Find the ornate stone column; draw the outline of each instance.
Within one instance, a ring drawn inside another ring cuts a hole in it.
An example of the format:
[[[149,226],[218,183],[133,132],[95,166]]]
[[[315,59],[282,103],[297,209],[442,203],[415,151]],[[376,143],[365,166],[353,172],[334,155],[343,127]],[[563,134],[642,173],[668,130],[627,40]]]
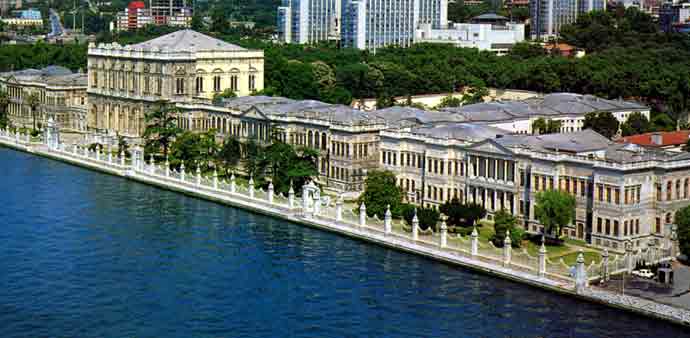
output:
[[[366,225],[366,207],[364,203],[362,202],[360,206],[359,213],[359,226],[361,227],[365,227]]]
[[[250,181],[249,179],[248,186],[249,196],[250,198],[254,198],[255,194],[255,190],[253,176],[250,176]]]
[[[605,248],[602,254],[602,260],[601,265],[602,263],[602,277],[604,281],[608,281],[609,279],[609,254],[608,249]]]
[[[510,238],[510,230],[506,231],[506,236],[504,240],[503,255],[503,260],[504,266],[508,267],[510,265],[512,256],[512,251],[511,253],[512,248],[511,246],[512,242]]]
[[[196,184],[197,186],[201,186],[201,175],[200,164],[197,164],[196,171]]]
[[[294,208],[295,200],[295,192],[291,181],[290,186],[290,188],[288,194],[288,204],[289,208]]]
[[[234,174],[234,172],[231,176],[230,187],[230,192],[232,193],[236,193],[236,178]]]
[[[575,269],[575,288],[577,293],[581,293],[584,292],[588,285],[588,281],[584,257],[581,249],[577,258]]]
[[[213,187],[214,189],[218,189],[218,175],[217,170],[218,169],[214,168],[213,177]]]
[[[392,214],[390,210],[390,205],[387,205],[387,209],[385,213],[384,220],[384,231],[387,235],[391,233],[392,229],[392,223],[391,225],[392,219]]]
[[[447,216],[443,214],[441,214],[440,219],[441,217],[440,230],[440,247],[442,248],[446,248],[447,246],[447,223],[446,225]]]
[[[478,253],[478,233],[475,225],[471,234],[471,254],[472,256],[476,256]]]
[[[418,238],[419,224],[419,220],[417,215],[417,211],[415,207],[414,217],[413,215],[412,224],[412,239],[417,242]]]
[[[183,160],[181,164],[180,173],[181,181],[183,182],[185,181],[185,177],[186,175],[184,162]]]

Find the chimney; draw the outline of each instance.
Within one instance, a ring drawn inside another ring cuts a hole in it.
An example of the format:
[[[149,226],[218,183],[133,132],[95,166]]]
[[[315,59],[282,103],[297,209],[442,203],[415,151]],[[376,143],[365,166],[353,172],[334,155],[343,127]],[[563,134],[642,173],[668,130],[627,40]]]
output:
[[[651,135],[651,142],[653,145],[657,145],[659,146],[663,144],[663,137],[661,133],[655,133]]]

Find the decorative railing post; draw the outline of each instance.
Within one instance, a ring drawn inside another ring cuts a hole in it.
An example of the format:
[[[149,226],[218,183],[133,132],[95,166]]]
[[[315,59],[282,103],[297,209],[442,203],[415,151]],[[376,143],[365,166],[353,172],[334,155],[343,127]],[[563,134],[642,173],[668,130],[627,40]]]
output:
[[[201,185],[201,173],[200,164],[198,164],[196,168],[196,185],[199,186]]]
[[[180,173],[180,177],[182,182],[185,182],[186,175],[184,161],[181,162]]]
[[[605,248],[602,254],[602,263],[601,261],[602,267],[602,277],[603,281],[608,281],[609,279],[609,253],[607,248]]]
[[[471,256],[476,256],[478,253],[478,233],[475,225],[471,234]]]
[[[169,160],[167,155],[166,154],[165,167],[165,176],[168,177],[170,176],[170,165]]]
[[[625,250],[626,248],[626,258],[627,272],[631,274],[634,269],[633,254],[632,242],[628,240],[625,245],[626,245]]]
[[[125,165],[125,155],[123,151],[120,151],[119,154],[119,159],[120,165],[124,167]]]
[[[232,193],[236,193],[236,178],[233,172],[231,176],[230,191]]]
[[[366,207],[364,203],[365,202],[362,202],[359,209],[359,226],[361,227],[365,227],[366,225]]]
[[[155,174],[155,164],[153,154],[150,154],[149,163],[149,172],[153,174],[154,172]]]
[[[339,195],[336,201],[336,220],[337,222],[341,222],[343,218],[342,219],[343,205],[343,200],[342,195]]]
[[[321,211],[321,204],[322,202],[318,193],[315,193],[315,194],[313,198],[313,215],[320,215]]]
[[[446,225],[447,216],[441,213],[440,217],[441,221],[440,226],[440,247],[442,248],[446,248],[447,246],[447,223]]]
[[[101,153],[100,147],[96,146],[96,160],[99,161],[100,161]]]
[[[538,271],[539,277],[544,277],[546,272],[546,260],[547,250],[546,250],[544,238],[542,236],[542,239],[540,247],[538,253]]]
[[[15,134],[15,143],[19,144],[20,142],[20,134],[18,130],[17,130]]]
[[[29,145],[31,142],[31,137],[29,132],[28,131],[25,135],[25,137],[27,145]]]
[[[511,247],[510,230],[506,231],[506,236],[504,240],[503,255],[503,262],[506,267],[510,265],[511,261],[511,253],[512,247]]]
[[[580,250],[577,258],[575,270],[575,287],[577,293],[582,293],[588,285],[588,281],[584,258],[582,250]]]
[[[292,182],[291,180],[290,185],[290,186],[288,194],[288,204],[289,208],[294,208],[295,200],[295,193]]]
[[[113,163],[112,148],[112,147],[110,144],[108,147],[108,163],[111,164]]]
[[[254,187],[254,183],[253,176],[250,176],[250,179],[248,183],[249,187],[248,186],[249,196],[250,198],[254,198],[255,192]]]
[[[268,188],[267,195],[267,199],[269,204],[273,204],[274,190],[274,186],[272,182],[270,182]]]
[[[386,235],[390,234],[392,231],[392,214],[390,210],[390,205],[387,205],[387,207],[384,218],[384,231]]]
[[[417,214],[417,210],[415,207],[414,215],[412,221],[412,238],[414,241],[418,241],[419,221]]]
[[[218,175],[217,170],[218,169],[214,168],[213,177],[213,189],[218,189]]]

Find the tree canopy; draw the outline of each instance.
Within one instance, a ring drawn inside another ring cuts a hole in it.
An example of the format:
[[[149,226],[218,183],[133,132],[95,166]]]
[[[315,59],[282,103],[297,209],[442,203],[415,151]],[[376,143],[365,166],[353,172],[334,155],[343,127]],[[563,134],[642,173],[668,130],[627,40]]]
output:
[[[365,202],[367,213],[370,217],[376,215],[381,218],[384,216],[387,206],[390,206],[392,214],[400,215],[403,194],[401,189],[397,185],[396,177],[393,173],[389,171],[374,170],[368,172],[365,182],[365,188],[358,200],[358,205]]]
[[[576,204],[575,199],[572,195],[558,190],[549,190],[540,192],[536,195],[535,216],[544,227],[545,233],[555,238],[559,238],[561,233],[561,229],[569,224],[575,218],[575,208]]]
[[[675,217],[675,221],[677,229],[677,236],[681,253],[689,257],[690,257],[690,205],[676,212]]]
[[[583,124],[583,129],[591,129],[604,136],[610,139],[614,137],[618,133],[619,127],[619,123],[615,116],[610,112],[592,112],[585,115],[585,118]]]

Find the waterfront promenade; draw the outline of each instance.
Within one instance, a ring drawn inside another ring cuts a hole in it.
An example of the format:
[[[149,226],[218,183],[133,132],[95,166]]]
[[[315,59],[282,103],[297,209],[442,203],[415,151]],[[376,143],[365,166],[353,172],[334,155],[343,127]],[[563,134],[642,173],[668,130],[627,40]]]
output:
[[[220,180],[217,176],[203,177],[197,173],[178,172],[170,170],[164,165],[148,163],[136,155],[133,162],[114,156],[89,151],[82,147],[68,146],[63,144],[48,146],[30,141],[26,136],[1,132],[0,144],[39,155],[52,158],[148,184],[226,204],[355,238],[476,270],[549,290],[571,295],[687,325],[690,323],[690,315],[687,311],[633,297],[612,293],[589,286],[588,282],[595,281],[602,268],[594,266],[586,267],[582,261],[575,267],[576,277],[570,277],[570,268],[559,262],[549,262],[545,253],[535,257],[509,249],[499,249],[478,241],[476,235],[468,239],[451,236],[443,231],[439,234],[429,235],[422,234],[413,228],[411,232],[405,231],[403,224],[397,224],[385,215],[383,219],[362,217],[363,213],[344,210],[342,200],[323,204],[316,187],[307,187],[303,192],[304,199],[291,194],[287,196],[276,195],[271,190],[265,191],[241,186],[232,180]]]

